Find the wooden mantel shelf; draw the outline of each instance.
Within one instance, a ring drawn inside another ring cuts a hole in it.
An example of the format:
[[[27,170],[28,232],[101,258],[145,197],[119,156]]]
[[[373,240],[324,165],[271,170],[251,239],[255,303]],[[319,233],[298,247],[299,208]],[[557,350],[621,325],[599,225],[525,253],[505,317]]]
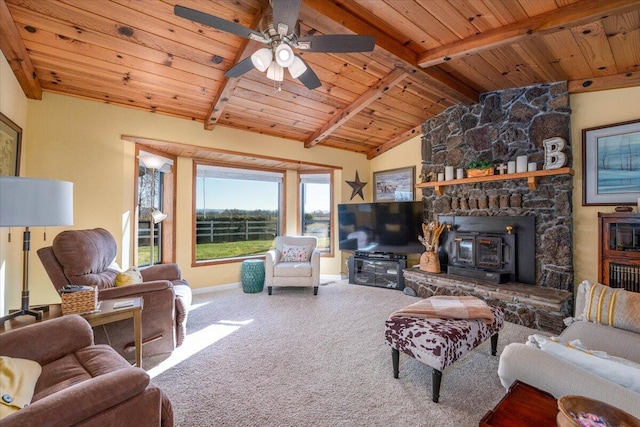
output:
[[[428,182],[421,183],[416,185],[416,188],[424,188],[433,187],[435,192],[439,196],[443,194],[443,188],[452,185],[467,184],[483,182],[512,180],[519,179],[527,179],[528,186],[531,190],[535,190],[537,187],[537,178],[547,176],[561,175],[565,174],[574,175],[574,171],[568,167],[554,169],[540,170],[529,172],[516,173],[512,174],[492,175],[483,176],[479,177],[465,178],[446,181]]]

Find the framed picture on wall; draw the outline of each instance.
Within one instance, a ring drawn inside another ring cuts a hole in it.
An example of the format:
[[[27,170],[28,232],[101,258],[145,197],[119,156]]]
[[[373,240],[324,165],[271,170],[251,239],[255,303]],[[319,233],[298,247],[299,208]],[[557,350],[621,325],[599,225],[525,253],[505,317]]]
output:
[[[391,201],[413,201],[415,188],[415,166],[410,167],[387,170],[373,173],[374,185],[374,202]]]
[[[583,205],[629,205],[636,204],[640,194],[640,120],[636,120],[586,129],[582,130],[583,168]]]
[[[19,176],[21,140],[22,134],[22,129],[5,115],[0,112],[0,176]]]

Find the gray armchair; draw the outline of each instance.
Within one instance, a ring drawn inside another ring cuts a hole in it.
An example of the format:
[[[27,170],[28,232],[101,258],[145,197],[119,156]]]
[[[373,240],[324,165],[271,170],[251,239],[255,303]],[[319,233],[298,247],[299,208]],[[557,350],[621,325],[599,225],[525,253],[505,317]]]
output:
[[[313,287],[314,295],[317,295],[319,285],[320,271],[320,252],[317,248],[317,238],[314,236],[277,236],[275,239],[275,248],[267,252],[265,262],[265,283],[269,295],[271,295],[273,286],[288,287]],[[308,248],[309,255],[308,259],[292,261],[287,260],[287,254],[286,249],[290,249],[293,247],[304,248]]]
[[[146,356],[170,352],[182,343],[186,334],[187,313],[192,300],[192,292],[186,281],[181,278],[181,273],[177,264],[160,264],[141,269],[143,283],[115,287],[114,282],[119,271],[109,267],[116,256],[117,247],[115,239],[107,230],[97,228],[89,230],[71,230],[62,232],[55,237],[52,246],[39,249],[37,252],[54,286],[58,290],[67,285],[79,285],[98,286],[98,300],[134,297],[143,297],[142,328],[143,354]],[[108,342],[121,354],[126,356],[133,355],[133,327],[131,318],[94,329],[96,342]]]

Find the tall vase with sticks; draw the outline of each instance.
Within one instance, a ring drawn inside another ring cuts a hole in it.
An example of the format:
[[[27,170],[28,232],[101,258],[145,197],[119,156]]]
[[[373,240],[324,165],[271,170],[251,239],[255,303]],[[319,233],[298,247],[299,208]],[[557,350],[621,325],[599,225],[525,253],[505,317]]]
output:
[[[437,225],[437,222],[431,222],[427,224],[423,223],[422,226],[423,236],[418,236],[418,240],[425,246],[426,251],[421,255],[419,268],[423,271],[435,273],[440,273],[440,265],[437,253],[439,238],[445,226],[444,224]]]

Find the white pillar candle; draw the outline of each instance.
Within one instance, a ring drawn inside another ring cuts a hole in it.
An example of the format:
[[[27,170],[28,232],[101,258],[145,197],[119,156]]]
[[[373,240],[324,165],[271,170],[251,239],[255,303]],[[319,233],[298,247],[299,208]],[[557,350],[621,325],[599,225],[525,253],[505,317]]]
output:
[[[516,169],[516,162],[514,161],[509,161],[507,164],[507,172],[508,174],[512,174],[515,173]]]
[[[536,171],[537,169],[537,164],[534,162],[529,162],[528,165],[528,170],[529,172]]]
[[[444,181],[444,173],[440,172],[442,173],[438,173],[438,181]]]
[[[518,156],[516,159],[516,173],[520,173],[528,171],[527,170],[527,156],[525,155],[521,155],[523,156]]]
[[[446,166],[445,169],[445,180],[448,181],[453,180],[454,178],[454,170],[453,166]]]
[[[462,168],[458,168],[456,171],[456,178],[459,179],[463,179],[464,177],[464,169]]]

